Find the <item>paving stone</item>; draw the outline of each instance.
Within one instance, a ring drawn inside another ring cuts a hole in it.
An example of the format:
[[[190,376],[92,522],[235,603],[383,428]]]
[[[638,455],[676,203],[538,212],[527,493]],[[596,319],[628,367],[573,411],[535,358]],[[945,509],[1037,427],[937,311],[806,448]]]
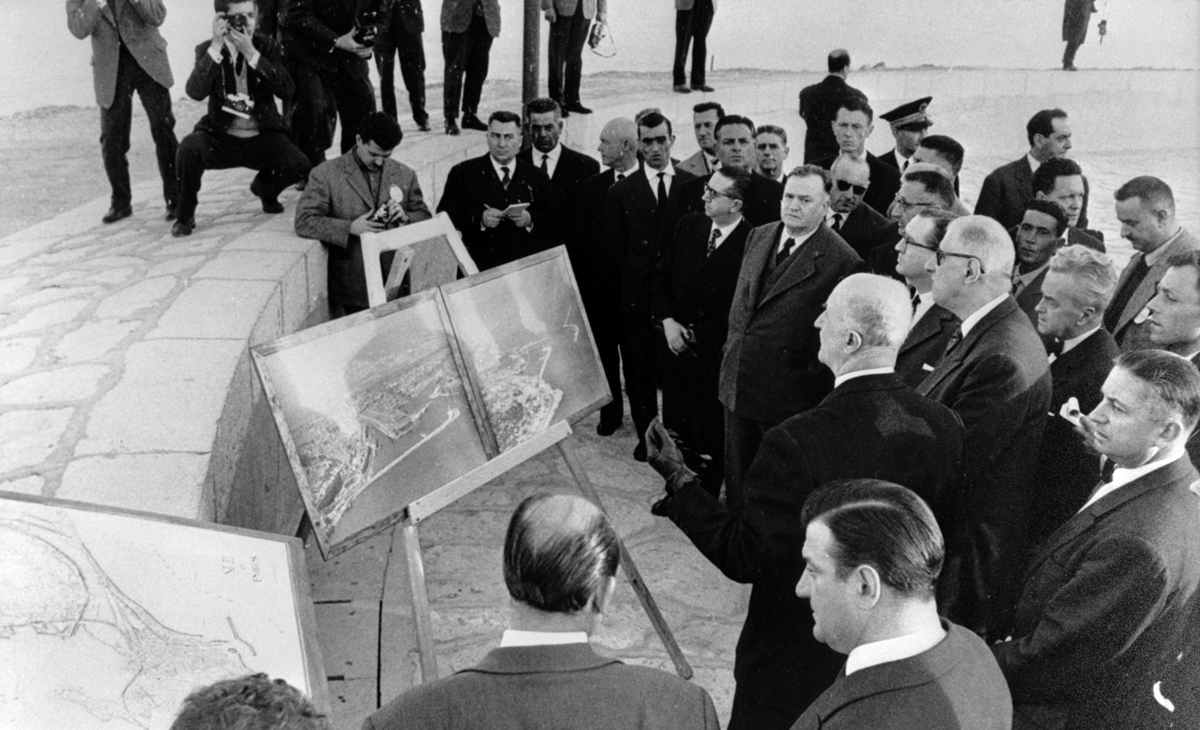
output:
[[[13,309],[30,308],[73,297],[91,297],[103,290],[95,287],[82,288],[78,287],[66,287],[51,285],[43,288],[35,292],[11,301],[8,306]]]
[[[19,241],[15,235],[5,239],[0,247],[0,267],[8,267],[17,262],[47,250],[57,243],[57,239],[35,240],[23,238]]]
[[[399,607],[384,604],[380,632],[380,669],[379,682],[381,699],[384,703],[421,682],[419,658],[415,633],[415,627],[410,606]]]
[[[20,294],[31,282],[36,280],[31,277],[25,276],[12,276],[0,279],[0,301],[6,300],[10,297]]]
[[[74,319],[92,303],[87,299],[74,299],[54,303],[40,307],[29,312],[13,324],[0,331],[0,338],[22,333],[38,331],[68,322]]]
[[[159,325],[147,335],[147,339],[164,338],[209,339],[234,339],[244,342],[255,325],[264,313],[264,309],[275,292],[275,282],[257,281],[195,280],[176,297],[169,309],[159,317]]]
[[[68,363],[91,361],[102,357],[139,327],[142,323],[135,321],[122,322],[111,318],[104,320],[88,322],[63,336],[53,352],[55,358]]]
[[[70,408],[44,410],[11,410],[0,414],[0,473],[38,465],[45,461],[58,446],[69,425],[74,410]]]
[[[378,601],[382,599],[384,579],[392,543],[392,530],[389,529],[365,542],[327,560],[322,558],[315,539],[310,541],[305,551],[310,580],[310,591],[314,601],[324,601],[366,599]]]
[[[90,283],[109,284],[117,284],[125,282],[138,271],[138,267],[130,266],[124,266],[84,276],[79,280]]]
[[[379,634],[379,601],[354,601],[331,603],[315,603],[314,608],[317,620],[318,643],[321,647],[327,676],[348,679],[375,678],[378,670]]]
[[[375,678],[327,682],[330,696],[330,719],[332,726],[338,730],[350,730],[360,727],[364,719],[378,708],[377,701],[377,683]]]
[[[510,598],[503,584],[501,554],[499,546],[449,545],[423,545],[422,550],[425,568],[427,593],[430,603],[443,607],[468,607],[505,605]]]
[[[19,373],[29,366],[34,360],[41,342],[41,338],[16,338],[12,339],[0,340],[0,375]]]
[[[681,535],[680,541],[657,540],[626,545],[644,576],[657,576],[651,584],[652,590],[669,594],[688,605],[723,616],[732,615],[739,610],[742,600],[742,586],[729,580],[700,554],[689,542],[684,542]]]
[[[132,256],[123,256],[107,255],[91,259],[86,259],[78,264],[78,268],[96,271],[104,271],[124,267],[142,267],[146,262],[140,258]]]
[[[197,266],[206,260],[205,256],[195,255],[172,260],[157,264],[149,269],[147,273],[147,277],[166,275],[180,274]]]
[[[68,402],[86,399],[95,393],[109,370],[106,366],[85,365],[73,367],[67,367],[33,374],[11,380],[0,388],[0,403],[12,405],[42,405],[50,403]]]
[[[101,301],[94,315],[103,318],[117,317],[122,318],[162,302],[176,287],[176,277],[164,276],[143,280]]]
[[[291,231],[289,225],[289,231],[283,232],[260,228],[254,231],[240,235],[224,247],[223,251],[227,253],[235,251],[264,251],[306,253],[313,248],[322,246],[319,242],[309,239],[300,238]]]
[[[104,248],[92,245],[81,245],[79,246],[61,246],[54,253],[43,253],[36,256],[32,261],[44,265],[64,265],[80,260]]]
[[[419,529],[422,543],[431,545],[472,544],[494,545],[503,540],[510,517],[510,512],[490,511],[468,511],[455,509],[441,511],[420,524]],[[401,552],[397,557],[403,557]]]
[[[140,453],[76,458],[69,462],[54,496],[61,498],[199,520],[207,506],[203,504],[204,495],[197,490],[183,490],[180,485],[203,484],[208,462],[208,455],[189,453]]]
[[[25,494],[42,496],[46,481],[42,476],[33,475],[8,481],[0,481],[0,492],[4,491]]]

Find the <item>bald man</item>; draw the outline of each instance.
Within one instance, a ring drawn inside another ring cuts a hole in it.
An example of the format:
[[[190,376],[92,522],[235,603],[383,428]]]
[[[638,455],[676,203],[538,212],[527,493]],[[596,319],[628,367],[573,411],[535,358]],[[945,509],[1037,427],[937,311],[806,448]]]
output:
[[[800,511],[808,495],[820,486],[839,479],[874,477],[909,486],[921,495],[941,519],[950,519],[962,455],[963,433],[959,420],[948,408],[923,398],[893,374],[895,359],[909,327],[913,309],[905,285],[877,275],[854,274],[835,286],[815,324],[820,330],[819,360],[835,375],[835,389],[818,404],[767,431],[743,485],[745,506],[737,517],[706,491],[682,464],[671,460],[673,445],[658,421],[653,427],[662,446],[652,450],[651,463],[667,480],[667,497],[652,508],[655,513],[671,518],[713,564],[732,580],[753,585],[746,622],[737,647],[733,674],[737,683],[729,730],[789,728],[805,708],[832,684],[845,659],[813,637],[813,611],[794,591],[804,565],[801,553],[805,533]]]
[[[862,259],[867,260],[871,251],[878,246],[894,245],[896,237],[895,224],[862,201],[871,183],[870,167],[865,160],[841,154],[829,169],[833,183],[826,223],[849,244]]]
[[[409,728],[472,730],[517,730],[530,727],[617,729],[642,727],[717,730],[719,726],[713,703],[705,690],[660,670],[625,664],[596,654],[588,643],[612,598],[621,551],[615,530],[600,508],[577,496],[540,494],[523,499],[510,520],[503,549],[503,575],[511,598],[511,619],[499,645],[475,667],[411,689],[366,719],[362,730],[399,730]]]

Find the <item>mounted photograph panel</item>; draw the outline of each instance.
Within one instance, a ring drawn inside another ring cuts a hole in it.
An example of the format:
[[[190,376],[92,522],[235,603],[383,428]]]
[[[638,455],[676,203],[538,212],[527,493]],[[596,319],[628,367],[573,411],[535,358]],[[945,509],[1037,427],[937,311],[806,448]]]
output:
[[[0,728],[110,730],[168,728],[189,693],[214,682],[260,672],[285,680],[308,695],[323,713],[330,709],[301,542],[295,538],[75,502],[0,492],[0,708]]]

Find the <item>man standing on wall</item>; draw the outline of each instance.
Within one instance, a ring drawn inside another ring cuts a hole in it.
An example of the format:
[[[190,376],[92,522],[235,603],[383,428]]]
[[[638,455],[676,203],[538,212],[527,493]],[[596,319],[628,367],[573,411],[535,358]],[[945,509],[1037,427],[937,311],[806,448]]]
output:
[[[582,52],[593,17],[601,24],[606,20],[606,0],[541,0],[544,14],[550,25],[548,48],[548,96],[560,104],[564,118],[571,113],[590,114],[591,110],[582,105],[580,98]]]
[[[693,91],[711,92],[715,90],[705,83],[706,40],[715,12],[716,0],[675,0],[677,13],[675,30],[676,40],[673,71],[674,92],[689,93]],[[692,64],[689,88],[685,74],[685,66],[689,45],[692,45]]]
[[[461,98],[462,128],[478,131],[488,131],[488,126],[478,116],[478,107],[488,72],[490,49],[494,38],[499,36],[501,25],[499,0],[444,0],[441,13],[442,44],[445,67],[444,74],[444,96],[445,132],[449,135],[460,135],[458,120]]]

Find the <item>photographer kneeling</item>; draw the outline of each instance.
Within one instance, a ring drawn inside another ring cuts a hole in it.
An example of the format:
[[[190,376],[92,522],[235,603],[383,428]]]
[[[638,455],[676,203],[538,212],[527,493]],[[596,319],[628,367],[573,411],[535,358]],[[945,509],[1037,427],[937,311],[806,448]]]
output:
[[[196,47],[196,64],[185,86],[188,96],[198,101],[209,98],[208,113],[198,122],[194,131],[180,142],[176,160],[180,211],[171,233],[176,236],[188,236],[195,227],[195,209],[204,170],[245,167],[259,171],[249,189],[261,199],[264,213],[281,213],[283,209],[276,196],[288,186],[306,178],[311,165],[292,140],[285,121],[276,107],[275,96],[285,101],[292,96],[294,84],[284,66],[282,47],[274,39],[256,32],[257,6],[254,0],[214,0],[216,15],[213,22],[212,38]]]

